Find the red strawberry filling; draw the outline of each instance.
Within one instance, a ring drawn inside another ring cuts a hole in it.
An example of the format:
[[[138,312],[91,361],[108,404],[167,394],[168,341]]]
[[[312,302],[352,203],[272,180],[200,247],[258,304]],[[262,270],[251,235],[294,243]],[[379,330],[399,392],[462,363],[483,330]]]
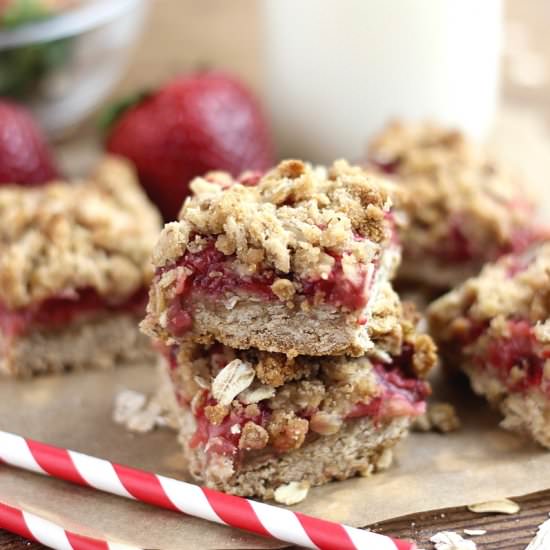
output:
[[[457,213],[451,216],[448,232],[443,242],[439,243],[436,249],[432,251],[443,263],[455,264],[468,262],[477,260],[482,262],[493,261],[506,254],[522,252],[532,244],[548,237],[548,230],[537,226],[517,228],[506,243],[480,250],[462,228],[468,224],[468,220],[464,214]],[[399,156],[387,161],[373,161],[375,166],[383,172],[393,176],[398,175],[401,162]],[[533,205],[521,197],[517,197],[507,205],[510,210],[521,211],[528,213],[533,212]]]
[[[369,417],[376,423],[403,416],[417,416],[425,412],[425,399],[430,392],[429,385],[424,381],[406,377],[400,369],[376,365],[375,370],[381,393],[366,403],[360,402],[355,404],[344,419],[349,419]],[[212,425],[205,415],[205,407],[209,405],[215,405],[216,401],[208,394],[202,405],[196,409],[195,416],[197,424],[195,432],[190,442],[191,449],[205,444],[205,450],[208,454],[212,453],[239,458],[239,452],[238,445],[242,428],[249,420],[265,428],[269,422],[272,412],[266,402],[257,403],[259,414],[252,417],[246,415],[246,409],[242,409],[238,412],[232,410],[219,425]],[[310,419],[317,411],[309,409],[297,414],[302,418]]]
[[[188,296],[199,294],[211,299],[222,298],[228,293],[234,294],[240,291],[249,294],[253,294],[267,300],[278,300],[271,288],[278,274],[272,269],[261,270],[251,274],[240,273],[236,266],[236,256],[227,256],[215,248],[214,241],[210,241],[200,252],[194,253],[187,252],[175,265],[159,270],[159,276],[168,269],[185,268],[185,273],[179,277],[175,284],[176,298],[169,308],[167,328],[175,336],[181,336],[192,327],[192,307],[188,300]],[[334,265],[327,277],[299,281],[297,294],[314,303],[322,302],[353,311],[362,310],[367,304],[370,290],[376,269],[368,271],[367,266],[358,266],[352,279],[345,275],[342,263],[342,256],[333,254]],[[285,276],[291,280],[293,275]]]
[[[436,249],[435,253],[442,262],[448,264],[460,264],[475,261],[493,261],[507,254],[519,254],[524,251],[531,245],[541,240],[544,236],[545,232],[537,228],[520,228],[513,232],[507,242],[496,246],[490,247],[480,250],[476,245],[466,234],[463,229],[464,223],[460,216],[452,219],[449,225],[449,231],[444,243],[441,243],[441,247]]]
[[[475,259],[476,255],[471,242],[464,233],[461,222],[457,217],[450,222],[448,234],[442,247],[436,252],[439,258],[446,263],[463,263]]]
[[[475,358],[476,365],[480,368],[489,369],[497,374],[500,379],[512,391],[524,391],[530,388],[542,386],[545,361],[550,358],[550,349],[544,349],[537,340],[531,324],[524,320],[508,320],[507,325],[507,336],[496,339],[490,339],[482,355]]]
[[[396,175],[397,172],[401,164],[401,158],[397,157],[387,161],[382,161],[376,160],[372,161],[374,165],[384,173],[390,175]]]
[[[358,269],[354,279],[347,278],[342,267],[342,256],[333,256],[335,260],[334,267],[326,279],[317,279],[306,281],[302,281],[302,289],[301,294],[312,300],[322,297],[323,301],[332,305],[354,311],[363,309],[368,303],[368,291],[374,279],[372,276],[369,277],[366,267],[362,266]]]
[[[262,272],[249,275],[240,274],[233,268],[235,257],[227,256],[215,248],[214,242],[210,241],[199,253],[187,253],[177,262],[176,267],[185,267],[190,273],[186,276],[180,277],[176,283],[177,293],[182,300],[192,292],[200,292],[212,296],[221,296],[228,291],[239,289],[255,294],[261,295],[267,299],[276,298],[270,288],[276,276],[272,270],[266,270]]]
[[[372,417],[376,422],[401,416],[417,416],[424,413],[426,408],[425,399],[430,393],[429,385],[421,380],[405,377],[399,368],[388,369],[381,365],[376,365],[375,370],[382,393],[367,403],[356,403],[345,418]]]
[[[41,328],[53,329],[65,326],[84,316],[105,311],[114,312],[134,312],[138,314],[144,312],[147,299],[147,289],[141,289],[122,303],[110,303],[93,289],[87,288],[65,295],[60,295],[46,299],[38,304],[23,308],[13,310],[8,308],[0,303],[0,331],[9,339],[22,335],[32,329]]]
[[[204,413],[205,406],[216,404],[216,400],[210,397],[197,412],[195,417],[197,422],[196,430],[190,442],[191,448],[195,448],[202,444],[207,446],[207,453],[220,454],[230,456],[236,456],[238,452],[238,444],[242,428],[249,420],[263,427],[267,426],[271,415],[271,411],[267,405],[262,403],[257,404],[261,414],[254,416],[247,416],[238,413],[233,410],[228,414],[221,424],[215,425],[209,422]]]

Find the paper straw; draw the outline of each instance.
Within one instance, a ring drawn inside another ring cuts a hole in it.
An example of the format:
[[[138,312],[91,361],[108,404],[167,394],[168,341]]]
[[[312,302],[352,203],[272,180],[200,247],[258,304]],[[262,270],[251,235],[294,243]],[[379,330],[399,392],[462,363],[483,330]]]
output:
[[[141,550],[137,547],[125,545],[102,539],[98,539],[85,536],[66,530],[58,524],[32,513],[0,502],[0,528],[4,529],[32,541],[40,543],[56,550]]]
[[[375,533],[320,519],[297,512],[216,491],[130,467],[124,466],[77,452],[52,446],[0,430],[0,459],[9,465],[150,504],[189,515],[304,547],[325,550],[416,550],[415,544]]]

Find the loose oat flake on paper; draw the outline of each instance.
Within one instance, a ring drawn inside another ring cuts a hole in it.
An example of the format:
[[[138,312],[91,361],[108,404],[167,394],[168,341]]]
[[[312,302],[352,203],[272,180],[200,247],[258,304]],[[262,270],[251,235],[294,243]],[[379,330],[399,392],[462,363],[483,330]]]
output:
[[[452,531],[445,531],[437,533],[430,538],[430,541],[433,542],[436,550],[477,550],[477,546],[475,542],[470,540],[465,539],[460,535]]]
[[[463,529],[464,534],[468,535],[469,536],[481,536],[486,534],[488,532],[484,529],[472,529],[467,528]]]
[[[504,499],[495,500],[477,503],[467,506],[468,510],[475,513],[490,513],[509,514],[511,515],[519,512],[520,508],[519,504],[509,499],[504,498]]]
[[[310,483],[306,481],[297,482],[296,480],[285,485],[279,486],[274,493],[274,498],[276,502],[289,506],[301,502],[306,498],[310,488]]]

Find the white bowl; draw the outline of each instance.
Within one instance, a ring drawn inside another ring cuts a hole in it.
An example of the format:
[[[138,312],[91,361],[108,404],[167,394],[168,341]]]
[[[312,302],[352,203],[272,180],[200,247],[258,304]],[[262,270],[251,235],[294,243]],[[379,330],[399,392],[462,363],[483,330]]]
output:
[[[78,7],[46,20],[21,26],[11,30],[0,31],[0,86],[2,73],[9,75],[11,71],[27,70],[23,77],[24,89],[15,97],[29,106],[49,135],[59,135],[91,114],[108,95],[119,80],[127,63],[132,46],[136,40],[144,22],[147,9],[147,0],[89,0]],[[27,52],[31,52],[38,49],[40,55],[58,55],[51,67],[44,69],[41,61],[40,69],[23,67]]]

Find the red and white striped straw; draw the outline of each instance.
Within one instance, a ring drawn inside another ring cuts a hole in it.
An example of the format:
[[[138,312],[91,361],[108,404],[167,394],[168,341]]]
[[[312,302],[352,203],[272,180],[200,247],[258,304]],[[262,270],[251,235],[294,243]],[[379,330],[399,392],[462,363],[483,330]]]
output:
[[[141,470],[124,466],[77,452],[52,446],[0,430],[0,460],[12,466],[53,477],[189,515],[276,539],[303,547],[324,550],[415,550],[415,544],[375,533],[320,519],[297,512],[223,493]]]
[[[58,524],[32,513],[0,502],[0,528],[19,535],[29,540],[37,542],[56,550],[141,550],[137,547],[127,545],[106,540],[89,537],[66,530]]]

